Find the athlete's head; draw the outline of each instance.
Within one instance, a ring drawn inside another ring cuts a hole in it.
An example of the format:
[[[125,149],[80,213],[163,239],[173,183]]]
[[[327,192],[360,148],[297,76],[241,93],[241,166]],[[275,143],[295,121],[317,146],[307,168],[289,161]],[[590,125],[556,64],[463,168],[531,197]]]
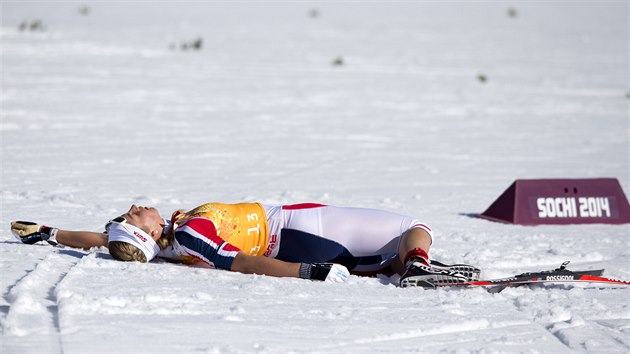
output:
[[[156,242],[162,235],[164,224],[156,208],[139,207],[133,204],[128,212],[110,221],[106,227],[108,234],[108,248],[113,258],[123,261],[132,261],[147,262],[154,258],[158,253],[160,248]]]

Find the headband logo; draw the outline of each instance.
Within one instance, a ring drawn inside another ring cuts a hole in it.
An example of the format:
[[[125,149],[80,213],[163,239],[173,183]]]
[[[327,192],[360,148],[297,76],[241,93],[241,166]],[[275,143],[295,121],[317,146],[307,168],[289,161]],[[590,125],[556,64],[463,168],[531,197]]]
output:
[[[147,241],[146,237],[145,237],[139,233],[135,231],[134,230],[134,235],[144,242],[148,242]]]

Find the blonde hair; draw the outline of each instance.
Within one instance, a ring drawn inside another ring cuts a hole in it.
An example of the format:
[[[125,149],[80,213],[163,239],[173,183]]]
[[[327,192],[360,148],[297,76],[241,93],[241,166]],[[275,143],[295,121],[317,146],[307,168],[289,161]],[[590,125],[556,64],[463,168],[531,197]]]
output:
[[[163,250],[165,249],[173,243],[174,237],[174,233],[169,231],[167,234],[161,236],[156,242],[162,251]]]
[[[113,241],[108,243],[109,252],[113,258],[122,261],[136,261],[144,263],[148,261],[144,253],[137,247],[131,244],[125,242],[117,241]]]
[[[175,222],[184,220],[188,216],[184,210],[176,210],[172,215],[171,219],[172,223],[169,227],[156,242],[162,251],[173,244],[175,236]]]

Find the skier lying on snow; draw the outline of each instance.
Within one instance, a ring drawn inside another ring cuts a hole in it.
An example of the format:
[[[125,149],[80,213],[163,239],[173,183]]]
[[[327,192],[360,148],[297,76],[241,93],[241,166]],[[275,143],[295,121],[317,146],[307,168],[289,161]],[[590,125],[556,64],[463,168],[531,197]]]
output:
[[[380,210],[329,206],[311,203],[279,206],[272,206],[255,203],[226,204],[208,203],[186,212],[177,210],[169,220],[162,218],[156,209],[132,205],[128,212],[110,221],[104,233],[62,230],[24,221],[11,222],[11,229],[14,235],[24,243],[32,244],[43,240],[53,244],[57,242],[70,247],[87,248],[107,245],[113,258],[123,261],[146,262],[158,257],[194,265],[281,277],[296,277],[334,282],[346,281],[350,271],[356,275],[401,274],[400,285],[432,287],[434,282],[459,283],[474,277],[475,268],[463,265],[451,266],[429,260],[428,253],[432,240],[432,229],[414,218]]]

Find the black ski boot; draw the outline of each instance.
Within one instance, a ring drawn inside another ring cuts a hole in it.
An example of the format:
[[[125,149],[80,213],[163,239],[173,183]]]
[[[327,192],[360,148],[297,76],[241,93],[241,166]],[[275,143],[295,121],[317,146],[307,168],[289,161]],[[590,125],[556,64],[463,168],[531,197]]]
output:
[[[454,269],[450,269],[449,266],[438,262],[439,266],[432,266],[428,261],[428,256],[426,252],[419,247],[408,252],[405,258],[405,262],[406,270],[400,278],[400,286],[405,287],[418,286],[428,288],[433,288],[438,284],[442,285],[447,284],[456,284],[468,282],[471,279]],[[462,265],[455,265],[461,268]],[[474,272],[469,273],[474,274]]]

